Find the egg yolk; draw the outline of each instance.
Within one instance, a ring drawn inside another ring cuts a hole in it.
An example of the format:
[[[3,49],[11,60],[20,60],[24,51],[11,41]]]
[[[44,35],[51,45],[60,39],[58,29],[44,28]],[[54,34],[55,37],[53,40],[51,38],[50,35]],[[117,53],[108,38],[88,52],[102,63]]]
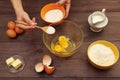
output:
[[[54,50],[58,52],[67,52],[66,48],[67,49],[69,45],[69,38],[68,38],[64,36],[59,36],[58,41],[57,43],[59,43],[54,46]]]
[[[56,50],[54,51],[61,52],[62,51],[62,47],[59,45],[55,45],[54,49]]]

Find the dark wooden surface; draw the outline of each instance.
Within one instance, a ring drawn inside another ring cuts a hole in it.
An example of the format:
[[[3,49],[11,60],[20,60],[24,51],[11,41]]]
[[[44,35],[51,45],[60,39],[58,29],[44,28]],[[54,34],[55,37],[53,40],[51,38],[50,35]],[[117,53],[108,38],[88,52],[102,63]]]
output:
[[[82,29],[84,33],[84,41],[80,48],[79,49],[74,55],[67,59],[62,59],[55,56],[50,53],[43,43],[42,38],[42,31],[38,29],[30,30],[32,31],[27,31],[22,35],[19,36],[15,39],[9,39],[6,35],[5,33],[7,29],[6,25],[8,21],[13,20],[13,22],[16,18],[15,17],[14,11],[11,4],[9,0],[0,0],[0,79],[9,80],[32,80],[41,79],[48,80],[48,78],[51,80],[97,80],[95,79],[102,80],[106,80],[107,77],[110,80],[115,79],[119,80],[120,74],[120,59],[118,62],[112,69],[106,70],[105,71],[97,69],[90,65],[87,59],[86,52],[89,44],[94,41],[97,40],[101,39],[110,41],[113,43],[120,49],[120,0],[72,0],[72,6],[71,8],[69,17],[66,19],[76,23],[81,26]],[[99,33],[95,33],[90,30],[89,27],[87,20],[88,16],[94,11],[98,10],[102,10],[102,8],[106,8],[107,10],[106,14],[109,18],[109,22],[107,26],[103,31]],[[38,24],[43,25],[46,23],[42,21],[39,15],[39,13],[41,9],[45,4],[55,2],[58,0],[22,0],[23,2],[24,9],[29,13],[30,17],[36,17],[37,19]],[[46,75],[44,72],[39,74],[35,72],[34,67],[35,63],[36,63],[41,60],[41,56],[45,54],[49,54],[53,58],[53,62],[52,65],[54,65],[56,70],[55,70],[54,74],[50,75]],[[15,74],[10,73],[6,68],[5,60],[9,57],[16,54],[22,55],[25,59],[26,65],[23,71],[20,72]]]

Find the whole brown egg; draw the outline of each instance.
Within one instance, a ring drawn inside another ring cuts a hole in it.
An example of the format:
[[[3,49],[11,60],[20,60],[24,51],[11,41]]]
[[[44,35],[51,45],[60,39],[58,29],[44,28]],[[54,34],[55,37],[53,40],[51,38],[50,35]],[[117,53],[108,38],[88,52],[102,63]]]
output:
[[[21,34],[25,31],[24,30],[18,27],[17,28],[16,26],[15,31],[17,34]]]
[[[10,38],[15,38],[17,36],[15,31],[11,29],[9,29],[6,31],[6,35]]]

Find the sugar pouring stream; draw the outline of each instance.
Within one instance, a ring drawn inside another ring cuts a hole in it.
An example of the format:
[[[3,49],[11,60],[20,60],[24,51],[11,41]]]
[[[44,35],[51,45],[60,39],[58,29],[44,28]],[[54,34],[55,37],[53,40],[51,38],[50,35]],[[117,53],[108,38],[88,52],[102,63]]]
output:
[[[55,28],[54,27],[49,25],[50,26],[39,27],[41,26],[35,26],[35,28],[38,28],[45,32],[45,33],[50,34],[54,34],[55,32]],[[20,21],[14,21],[18,24],[22,24],[27,26],[28,24],[24,22]]]

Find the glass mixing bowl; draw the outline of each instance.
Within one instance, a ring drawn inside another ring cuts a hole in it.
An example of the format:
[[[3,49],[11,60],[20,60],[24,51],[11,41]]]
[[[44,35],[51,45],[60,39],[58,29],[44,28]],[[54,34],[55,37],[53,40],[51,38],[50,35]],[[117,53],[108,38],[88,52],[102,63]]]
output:
[[[44,33],[43,34],[43,41],[45,45],[50,51],[52,53],[57,56],[62,57],[68,57],[74,54],[81,45],[83,41],[84,38],[82,29],[75,23],[70,21],[64,21],[59,25],[55,26],[56,31],[55,33],[51,35]],[[62,40],[63,38],[62,43],[62,47],[60,43],[61,43],[59,39],[61,37]],[[67,42],[67,46],[66,48],[66,44]],[[67,39],[66,40],[66,41],[63,40]]]

